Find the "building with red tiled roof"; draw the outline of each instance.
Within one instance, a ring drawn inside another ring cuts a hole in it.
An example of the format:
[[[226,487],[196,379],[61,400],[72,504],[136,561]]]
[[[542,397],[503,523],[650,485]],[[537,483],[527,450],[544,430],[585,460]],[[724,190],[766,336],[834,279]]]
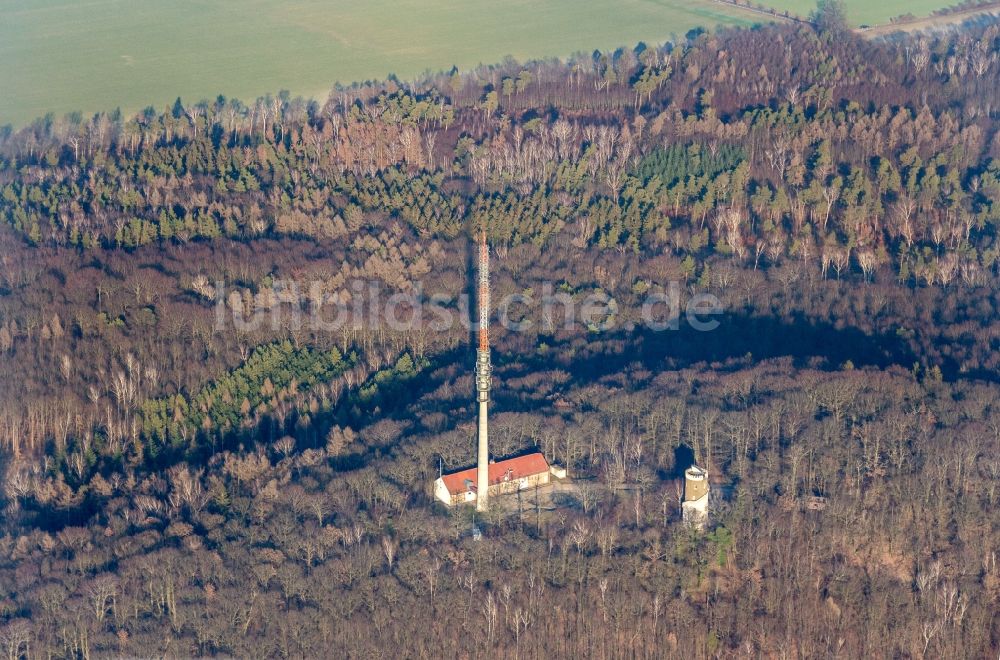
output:
[[[560,468],[549,465],[542,453],[537,452],[492,463],[488,467],[488,493],[490,497],[549,483],[552,475],[565,476],[565,471]],[[434,486],[435,497],[450,506],[475,502],[478,487],[476,467],[443,475],[436,480]]]

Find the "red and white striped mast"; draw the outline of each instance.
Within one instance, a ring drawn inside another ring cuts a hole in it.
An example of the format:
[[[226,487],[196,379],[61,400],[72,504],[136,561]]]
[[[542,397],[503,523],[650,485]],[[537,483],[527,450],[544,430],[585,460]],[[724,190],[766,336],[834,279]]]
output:
[[[475,374],[478,405],[478,449],[476,510],[485,511],[488,500],[488,469],[489,461],[488,438],[488,405],[491,382],[491,368],[488,326],[490,302],[489,265],[489,251],[486,241],[486,232],[484,227],[480,234],[478,266],[478,301],[479,319],[478,334],[479,338]]]

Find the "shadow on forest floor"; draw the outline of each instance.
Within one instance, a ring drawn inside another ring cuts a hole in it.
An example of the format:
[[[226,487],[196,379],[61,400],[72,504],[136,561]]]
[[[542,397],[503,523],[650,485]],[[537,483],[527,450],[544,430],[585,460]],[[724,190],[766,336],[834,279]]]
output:
[[[900,338],[892,335],[869,335],[855,328],[837,328],[830,324],[819,324],[800,319],[791,324],[773,318],[732,315],[719,315],[719,327],[711,331],[698,331],[683,323],[678,330],[653,331],[646,329],[609,331],[598,335],[602,348],[617,342],[621,351],[598,350],[582,355],[579,346],[570,354],[570,342],[552,343],[544,355],[502,355],[495,361],[507,376],[521,376],[555,367],[567,370],[575,382],[585,382],[625,371],[638,364],[651,371],[688,368],[698,365],[728,364],[725,369],[742,368],[765,360],[784,357],[791,358],[795,367],[834,370],[849,362],[858,368],[868,366],[882,368],[897,365],[908,370],[919,360]],[[732,360],[741,360],[739,367],[730,365]]]
[[[815,324],[802,320],[790,325],[771,318],[722,315],[717,330],[702,333],[684,325],[676,331],[616,331],[600,334],[592,352],[569,351],[573,339],[553,343],[544,355],[494,351],[497,379],[493,387],[494,411],[530,411],[549,406],[549,402],[504,390],[503,380],[559,368],[568,372],[575,387],[631,368],[636,362],[652,372],[723,363],[729,371],[774,358],[790,357],[796,367],[835,370],[849,360],[857,367],[870,366],[884,368],[896,364],[908,370],[918,359],[896,336],[872,336],[854,328],[838,329],[829,324]],[[381,418],[414,423],[412,405],[453,377],[454,371],[447,368],[458,363],[467,365],[471,373],[474,361],[474,346],[461,346],[433,356],[420,375],[404,385],[391,384],[372,401],[361,404],[353,391],[344,395],[336,405],[313,416],[307,436],[292,415],[283,427],[269,431],[270,439],[285,434],[298,435],[299,448],[319,445],[327,430],[336,424],[359,429]],[[442,429],[425,429],[417,423],[407,433],[446,432],[474,419],[474,398],[471,390],[466,397],[458,391],[451,398],[429,402],[424,410],[452,413]],[[361,468],[373,458],[392,452],[396,442],[383,446],[373,446],[335,459],[334,467],[341,472]],[[266,439],[260,430],[253,434],[243,433],[237,442],[248,447]],[[237,446],[232,437],[221,444],[226,447]],[[620,350],[608,351],[609,343],[617,343]],[[468,413],[456,418],[454,412],[460,410]]]
[[[523,354],[500,350],[493,353],[498,377],[493,390],[496,411],[529,412],[550,406],[550,401],[505,391],[502,381],[556,368],[566,370],[575,386],[628,370],[638,364],[652,372],[723,363],[727,370],[742,368],[771,358],[791,357],[795,366],[834,370],[849,360],[857,367],[871,366],[883,368],[896,364],[908,370],[918,359],[896,336],[868,335],[855,328],[840,329],[828,324],[818,324],[799,319],[790,325],[773,318],[721,315],[718,329],[701,333],[683,323],[677,331],[619,330],[598,334],[593,344],[571,350],[574,336],[560,342],[545,338],[550,347],[546,353]],[[313,415],[308,426],[301,426],[296,415],[289,415],[282,423],[266,417],[258,427],[231,432],[213,442],[203,438],[186,452],[166,455],[143,466],[149,471],[161,470],[184,460],[194,467],[207,466],[221,450],[250,450],[284,435],[296,436],[298,449],[321,446],[326,433],[334,424],[359,429],[381,418],[415,422],[412,405],[454,376],[454,371],[446,368],[460,362],[473,369],[474,349],[470,343],[431,357],[428,366],[407,383],[389,383],[372,399],[363,402],[357,395],[357,388],[346,394],[331,408]],[[378,458],[394,452],[403,437],[417,433],[449,431],[474,419],[474,402],[471,390],[466,398],[460,391],[448,399],[429,402],[424,410],[451,413],[442,428],[428,429],[414,423],[407,432],[386,445],[370,446],[332,460],[332,467],[342,473],[362,468]],[[42,528],[57,529],[66,524],[78,524],[96,511],[96,502],[89,502],[80,508],[57,515],[51,510],[37,512],[47,518]]]

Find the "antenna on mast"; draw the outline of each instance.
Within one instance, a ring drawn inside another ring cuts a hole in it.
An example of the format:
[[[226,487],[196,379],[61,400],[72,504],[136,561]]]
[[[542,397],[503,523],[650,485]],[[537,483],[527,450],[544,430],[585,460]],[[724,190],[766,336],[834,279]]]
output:
[[[479,351],[489,351],[489,338],[488,333],[490,298],[489,265],[489,251],[486,241],[486,231],[484,226],[480,232],[479,255],[478,301],[479,313]]]
[[[478,302],[479,320],[478,335],[479,339],[475,371],[475,377],[478,405],[478,445],[476,509],[483,512],[487,505],[489,484],[488,479],[489,454],[488,445],[488,405],[491,382],[491,365],[488,328],[490,301],[489,264],[489,251],[486,240],[485,223],[480,230],[478,265]]]

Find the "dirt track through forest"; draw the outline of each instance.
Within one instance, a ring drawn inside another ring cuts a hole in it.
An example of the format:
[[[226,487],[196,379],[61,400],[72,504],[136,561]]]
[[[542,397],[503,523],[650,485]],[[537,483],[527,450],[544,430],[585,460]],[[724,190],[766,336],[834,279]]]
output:
[[[869,38],[880,37],[899,32],[905,32],[910,33],[937,29],[962,23],[982,17],[995,17],[1000,16],[1000,1],[985,7],[971,9],[949,14],[930,16],[913,20],[874,26],[869,28],[855,30],[860,34]]]

